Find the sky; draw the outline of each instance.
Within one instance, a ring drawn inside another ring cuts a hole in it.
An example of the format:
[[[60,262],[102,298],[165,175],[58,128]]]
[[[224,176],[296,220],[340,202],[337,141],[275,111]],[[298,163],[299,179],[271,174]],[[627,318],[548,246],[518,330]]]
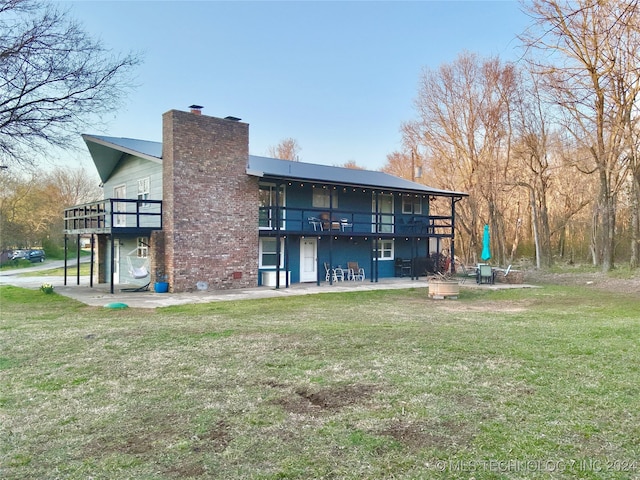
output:
[[[85,133],[161,141],[161,114],[173,109],[188,111],[191,104],[203,105],[202,114],[221,117],[232,115],[249,124],[250,154],[265,155],[284,138],[294,138],[300,147],[299,157],[302,162],[336,165],[354,161],[360,167],[376,170],[384,166],[388,154],[401,150],[401,123],[417,118],[413,104],[424,69],[433,70],[446,63],[451,63],[465,50],[487,57],[496,55],[505,60],[517,60],[521,54],[517,35],[523,32],[530,21],[517,1],[288,1],[284,2],[262,1],[60,1],[88,32],[115,52],[140,52],[144,63],[135,70],[136,86],[119,109],[112,114],[104,131],[89,131]],[[77,161],[92,165],[87,150],[78,154]]]

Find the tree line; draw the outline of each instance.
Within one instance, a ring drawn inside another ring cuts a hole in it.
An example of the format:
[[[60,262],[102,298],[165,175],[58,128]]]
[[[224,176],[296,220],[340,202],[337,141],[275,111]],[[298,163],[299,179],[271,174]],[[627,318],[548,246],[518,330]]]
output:
[[[49,254],[60,249],[63,243],[63,210],[68,207],[97,200],[102,198],[102,190],[99,186],[99,181],[82,169],[74,169],[70,167],[57,167],[49,172],[27,175],[21,172],[17,174],[11,168],[0,172],[0,233],[0,250],[40,247],[45,248]]]
[[[625,259],[634,269],[640,262],[640,181],[638,93],[640,89],[640,14],[637,1],[580,0],[576,1],[536,0],[522,5],[535,23],[520,38],[524,53],[520,62],[506,62],[497,57],[483,58],[471,52],[463,52],[452,62],[422,73],[415,102],[416,118],[402,124],[403,149],[388,155],[384,170],[407,178],[415,176],[412,168],[419,164],[425,174],[418,180],[435,187],[468,192],[470,197],[457,204],[457,252],[467,261],[478,261],[483,225],[491,226],[493,262],[504,264],[513,263],[520,255],[535,258],[537,267],[548,267],[556,260],[587,260],[607,271],[614,268],[615,261]]]

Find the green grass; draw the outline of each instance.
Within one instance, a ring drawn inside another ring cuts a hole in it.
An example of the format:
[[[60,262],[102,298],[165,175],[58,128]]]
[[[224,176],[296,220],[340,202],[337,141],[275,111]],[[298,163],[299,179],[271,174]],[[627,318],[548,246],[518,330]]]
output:
[[[41,276],[64,276],[64,266],[59,268],[55,268],[31,272],[21,275],[22,276],[36,277]],[[90,263],[80,263],[80,275],[86,276],[90,274]],[[67,268],[67,276],[73,276],[77,275],[77,270],[76,265],[72,265]]]
[[[111,310],[86,306],[60,296],[12,287],[0,287],[0,477],[9,479],[164,478],[336,479],[523,478],[640,479],[640,301],[635,297],[567,287],[546,286],[535,290],[464,291],[457,301],[428,301],[425,289],[330,294],[170,307],[154,310]]]

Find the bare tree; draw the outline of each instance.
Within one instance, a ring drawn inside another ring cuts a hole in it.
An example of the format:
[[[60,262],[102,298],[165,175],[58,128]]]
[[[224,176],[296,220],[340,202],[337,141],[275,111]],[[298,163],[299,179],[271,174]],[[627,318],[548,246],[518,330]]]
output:
[[[581,0],[574,1],[554,0],[535,0],[524,5],[537,22],[540,30],[532,30],[523,38],[532,53],[539,51],[543,54],[538,58],[531,56],[530,61],[563,114],[563,128],[570,133],[578,151],[584,152],[584,157],[577,158],[575,165],[583,172],[598,175],[599,191],[594,215],[593,246],[593,261],[607,271],[614,267],[614,255],[617,196],[625,182],[627,158],[624,154],[629,123],[640,86],[638,80],[639,64],[638,17],[640,13],[637,0],[628,2]]]
[[[354,160],[350,160],[340,165],[336,165],[339,166],[340,166],[344,168],[354,169],[358,170],[362,170],[365,168],[358,165],[357,164]]]
[[[296,140],[292,138],[286,138],[282,140],[278,145],[269,147],[268,151],[268,155],[275,158],[286,160],[295,161],[299,161],[299,153],[301,148]]]
[[[381,171],[406,179],[412,179],[412,174],[411,170],[412,166],[411,160],[411,156],[403,152],[396,151],[387,155],[387,160]]]
[[[436,71],[427,70],[423,74],[416,102],[418,120],[403,125],[404,144],[419,146],[423,167],[440,188],[467,191],[471,196],[458,205],[457,224],[467,245],[461,244],[461,250],[469,255],[471,260],[477,260],[483,223],[491,225],[494,258],[500,263],[508,257],[506,237],[507,226],[512,225],[511,231],[514,235],[518,220],[504,216],[511,213],[507,206],[513,204],[514,194],[506,191],[515,188],[507,178],[512,168],[509,163],[512,131],[511,106],[516,84],[513,65],[500,62],[497,58],[484,59],[465,51],[453,63],[443,65]]]
[[[103,115],[113,111],[133,84],[130,76],[133,68],[141,62],[138,55],[130,53],[123,56],[116,56],[88,34],[64,11],[51,4],[35,0],[7,0],[0,3],[0,156],[5,165],[13,163],[31,167],[36,161],[34,154],[43,152],[50,145],[65,148],[74,145],[78,133],[89,125],[96,126],[102,122]]]
[[[523,88],[518,89],[518,97],[514,107],[517,113],[516,131],[518,136],[514,150],[514,158],[517,163],[514,180],[516,185],[523,187],[528,190],[532,232],[536,255],[536,268],[547,267],[552,265],[551,234],[549,219],[548,201],[552,182],[552,170],[553,166],[550,160],[549,143],[550,133],[547,126],[547,117],[536,77],[532,77],[523,72],[519,83]]]

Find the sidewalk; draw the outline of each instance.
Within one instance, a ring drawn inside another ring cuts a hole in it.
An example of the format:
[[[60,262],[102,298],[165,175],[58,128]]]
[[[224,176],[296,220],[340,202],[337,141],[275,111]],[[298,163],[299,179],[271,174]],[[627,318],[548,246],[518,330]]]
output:
[[[109,284],[94,284],[94,287],[89,287],[89,276],[80,276],[80,285],[76,285],[77,279],[74,268],[70,268],[66,287],[62,276],[22,276],[34,271],[51,269],[57,266],[52,262],[45,266],[0,272],[0,285],[7,284],[32,289],[39,289],[44,282],[53,285],[56,293],[72,298],[88,305],[102,307],[111,303],[123,303],[134,308],[154,308],[177,305],[223,301],[235,301],[249,299],[285,297],[295,295],[306,295],[324,293],[339,293],[344,292],[395,289],[424,288],[426,299],[428,282],[425,277],[415,280],[408,278],[385,278],[373,283],[368,279],[361,281],[342,281],[330,285],[323,281],[319,286],[315,283],[298,283],[286,288],[260,287],[230,290],[197,291],[184,293],[126,292],[119,290],[126,285],[117,286],[114,294],[110,293]],[[479,288],[486,289],[527,288],[532,286],[523,284],[517,285],[502,284],[488,285],[478,285],[472,281],[467,280],[461,284],[461,289]]]

